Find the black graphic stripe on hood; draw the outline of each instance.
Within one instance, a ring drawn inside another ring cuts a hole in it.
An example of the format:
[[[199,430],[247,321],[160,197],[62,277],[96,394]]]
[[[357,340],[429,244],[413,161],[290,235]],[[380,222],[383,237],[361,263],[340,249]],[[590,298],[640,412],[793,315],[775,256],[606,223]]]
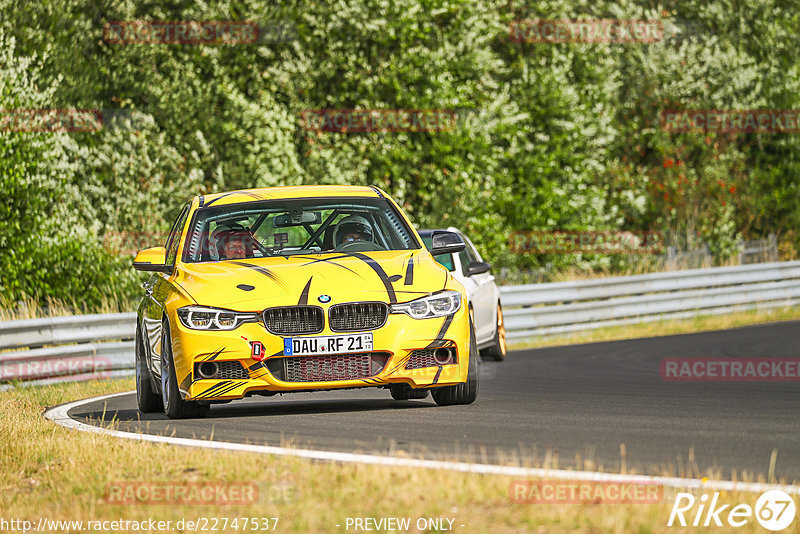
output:
[[[313,276],[309,278],[309,279],[303,290],[302,290],[300,298],[297,305],[308,305],[308,297]]]
[[[210,206],[217,201],[221,199],[231,195],[235,193],[233,192],[228,192],[223,194],[218,197],[213,199],[207,203],[204,207],[208,207]]]
[[[240,194],[245,195],[258,200],[264,200],[265,198],[260,195],[251,192],[241,191],[234,191],[228,192],[223,194],[216,198],[208,202],[204,207],[208,207],[217,201],[221,199],[231,195]]]
[[[244,262],[239,261],[235,261],[234,264],[244,266],[254,270],[266,276],[280,286],[286,291],[286,287],[283,281],[274,273],[267,268],[252,264]]]
[[[432,348],[442,340],[454,317],[454,314],[453,314],[446,317],[442,326],[437,334],[436,338],[425,348],[427,349]]]
[[[312,261],[301,265],[306,266],[311,265],[318,262],[325,262],[344,269],[348,271],[361,277],[359,273],[345,266],[335,262],[334,260],[340,259],[348,256],[339,256],[332,258],[310,258],[306,256],[297,256],[298,258],[305,259],[311,259]]]
[[[347,253],[347,255],[361,260],[368,264],[375,272],[381,280],[387,292],[389,299],[391,305],[397,303],[396,294],[389,277],[380,265],[380,264],[370,257],[358,252]]]
[[[413,254],[408,258],[408,263],[405,276],[404,285],[413,285],[413,277],[414,259]]]

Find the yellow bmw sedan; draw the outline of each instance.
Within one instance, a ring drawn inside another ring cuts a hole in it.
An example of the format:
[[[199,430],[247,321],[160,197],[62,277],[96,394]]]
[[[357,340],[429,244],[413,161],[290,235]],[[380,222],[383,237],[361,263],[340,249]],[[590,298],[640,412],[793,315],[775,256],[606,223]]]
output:
[[[432,255],[461,252],[466,245],[457,233],[435,231],[429,252],[399,206],[379,188],[351,186],[298,186],[235,191],[195,197],[183,207],[164,246],[139,251],[133,263],[137,270],[151,272],[138,313],[136,340],[136,376],[138,407],[144,413],[163,411],[171,418],[204,417],[212,405],[254,395],[366,387],[387,388],[396,400],[423,399],[430,393],[438,405],[467,404],[475,401],[478,390],[477,349],[464,288]]]

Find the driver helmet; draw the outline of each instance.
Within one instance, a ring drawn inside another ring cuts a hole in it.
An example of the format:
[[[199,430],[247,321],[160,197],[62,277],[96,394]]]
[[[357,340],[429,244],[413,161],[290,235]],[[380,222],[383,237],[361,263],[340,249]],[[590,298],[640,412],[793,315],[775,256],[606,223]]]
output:
[[[344,243],[346,236],[353,234],[359,234],[363,237],[358,240],[367,241],[373,241],[373,233],[371,225],[364,217],[357,215],[349,215],[338,222],[334,231],[334,241],[337,247]]]

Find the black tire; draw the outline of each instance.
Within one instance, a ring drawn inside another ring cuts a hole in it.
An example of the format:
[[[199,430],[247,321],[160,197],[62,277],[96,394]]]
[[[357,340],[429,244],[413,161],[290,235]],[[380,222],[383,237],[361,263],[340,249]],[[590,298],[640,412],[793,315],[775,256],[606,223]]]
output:
[[[497,317],[495,333],[492,345],[481,351],[482,358],[486,361],[501,361],[505,360],[507,352],[506,341],[506,334],[501,306],[498,302],[497,309]]]
[[[463,383],[452,386],[441,387],[432,389],[432,397],[438,406],[471,404],[476,400],[478,393],[478,361],[479,355],[473,326],[470,320],[470,344],[467,381]]]
[[[155,389],[152,382],[150,373],[146,363],[146,359],[144,343],[142,336],[141,330],[137,328],[135,344],[135,361],[137,402],[138,408],[141,413],[158,413],[164,411],[162,398]]]
[[[165,414],[171,419],[200,418],[206,417],[210,411],[210,406],[197,403],[193,401],[187,401],[183,400],[178,389],[178,385],[173,363],[171,343],[171,336],[168,322],[164,319],[163,326],[162,353],[162,400],[164,407]]]
[[[428,397],[429,389],[414,389],[406,384],[396,384],[389,387],[393,399],[398,400],[420,400]]]

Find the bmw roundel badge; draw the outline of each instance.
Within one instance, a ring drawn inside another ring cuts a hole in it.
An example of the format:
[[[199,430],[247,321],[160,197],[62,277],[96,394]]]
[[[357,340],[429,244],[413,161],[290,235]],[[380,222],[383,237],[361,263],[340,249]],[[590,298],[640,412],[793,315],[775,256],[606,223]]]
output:
[[[323,294],[319,296],[318,299],[321,303],[327,303],[331,301],[331,297],[329,295]]]

